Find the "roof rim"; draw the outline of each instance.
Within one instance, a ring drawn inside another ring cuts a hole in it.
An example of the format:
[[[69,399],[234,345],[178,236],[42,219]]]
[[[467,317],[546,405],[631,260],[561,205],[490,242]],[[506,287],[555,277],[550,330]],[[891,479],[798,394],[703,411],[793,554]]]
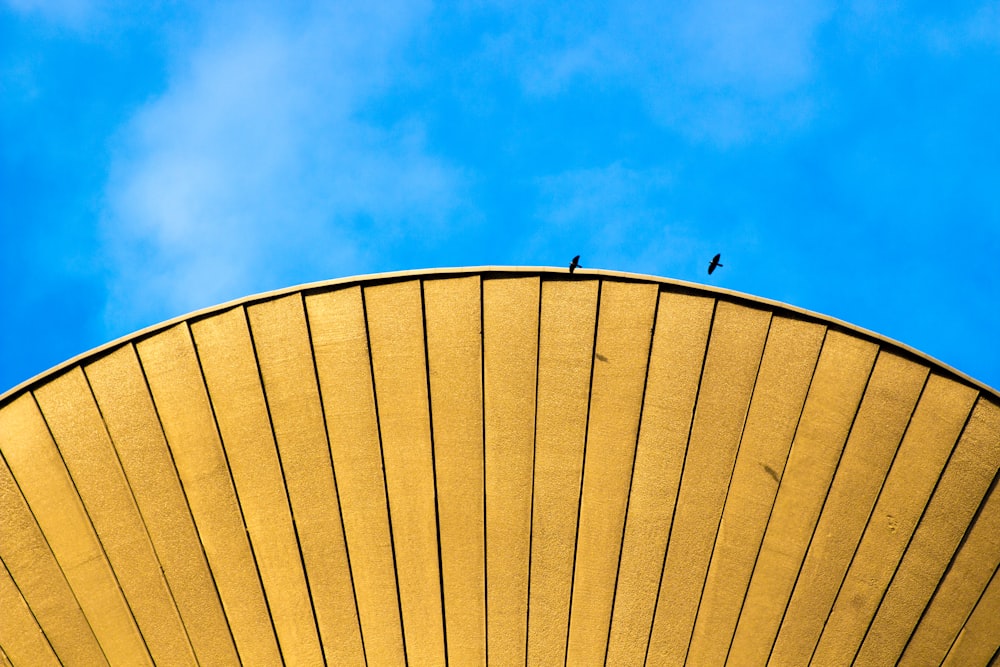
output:
[[[203,318],[239,306],[244,306],[297,293],[324,290],[336,287],[393,282],[408,278],[449,277],[479,275],[570,276],[565,268],[556,267],[508,266],[490,266],[426,268],[350,276],[306,283],[249,295],[177,316],[132,332],[74,356],[20,383],[0,394],[0,408],[22,393],[65,371],[127,343],[137,341],[181,323]],[[778,301],[724,288],[653,275],[603,269],[588,269],[580,267],[573,275],[590,276],[656,284],[725,297],[751,304],[762,305],[843,329],[916,358],[935,369],[970,385],[1000,403],[1000,391],[946,364],[923,352],[889,337],[836,318]]]

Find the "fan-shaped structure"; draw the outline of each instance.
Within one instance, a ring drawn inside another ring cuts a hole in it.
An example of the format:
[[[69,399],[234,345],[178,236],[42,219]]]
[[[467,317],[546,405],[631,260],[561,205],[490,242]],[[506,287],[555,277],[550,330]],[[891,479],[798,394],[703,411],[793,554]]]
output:
[[[826,318],[729,292],[643,276],[530,269],[461,269],[348,279],[249,298],[154,327],[74,360],[0,397],[0,656],[5,664],[244,664],[497,665],[833,664],[982,665],[996,659],[1000,636],[1000,490],[1000,396],[908,348]]]

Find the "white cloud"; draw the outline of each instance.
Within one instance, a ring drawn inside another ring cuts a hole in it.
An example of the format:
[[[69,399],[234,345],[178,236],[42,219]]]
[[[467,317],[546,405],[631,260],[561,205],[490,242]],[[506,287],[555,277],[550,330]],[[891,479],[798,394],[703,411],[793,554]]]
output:
[[[410,3],[388,6],[376,3],[368,9],[316,10],[291,20],[269,15],[214,14],[196,47],[175,61],[167,91],[137,111],[118,139],[107,191],[103,230],[110,263],[111,293],[108,314],[110,328],[121,330],[255,291],[367,269],[368,255],[388,243],[429,231],[415,226],[440,224],[457,206],[461,174],[426,152],[419,120],[411,118],[384,128],[358,119],[364,105],[393,85],[392,76],[412,26],[425,18],[426,8]]]
[[[813,112],[807,89],[815,77],[816,30],[833,13],[829,0],[704,0],[676,3],[638,1],[616,4],[614,10],[576,5],[567,10],[555,9],[540,19],[515,16],[508,33],[490,42],[491,57],[511,58],[518,62],[524,90],[535,95],[557,95],[581,79],[632,87],[640,93],[657,119],[689,136],[725,144],[744,141],[756,134],[787,130],[807,122]]]
[[[96,2],[90,0],[2,0],[6,5],[16,12],[38,16],[55,23],[78,29],[84,26],[94,15],[99,9]]]
[[[554,256],[557,251],[582,253],[584,266],[596,265],[605,267],[626,266],[635,271],[654,273],[668,272],[689,264],[705,252],[687,221],[673,217],[669,201],[675,178],[667,169],[635,170],[617,162],[603,167],[568,171],[539,179],[537,183],[540,205],[536,215],[539,227],[527,246],[530,255]]]

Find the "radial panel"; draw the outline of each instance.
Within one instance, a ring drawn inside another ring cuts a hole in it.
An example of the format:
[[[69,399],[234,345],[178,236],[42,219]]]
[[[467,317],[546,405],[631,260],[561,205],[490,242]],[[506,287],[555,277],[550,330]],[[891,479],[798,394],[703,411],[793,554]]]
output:
[[[48,640],[43,633],[30,609],[4,565],[0,562],[0,609],[4,610],[0,618],[0,643],[4,648],[4,654],[8,661],[15,660],[22,664],[39,665],[58,665],[59,662]]]
[[[352,574],[366,657],[369,664],[402,665],[405,661],[395,567],[376,411],[364,309],[360,288],[354,288],[308,296],[306,300],[316,365],[329,434],[331,453],[337,469],[337,481],[347,543],[352,557]]]
[[[22,596],[54,651],[63,661],[96,665],[107,664],[107,660],[84,611],[81,607],[32,514],[31,509],[20,491],[7,465],[4,461],[0,467],[0,556],[17,589],[18,595]],[[4,622],[4,648],[16,656],[27,650],[24,645],[32,646],[37,644],[37,639],[29,628],[29,636],[18,635],[13,643],[7,644],[7,632],[16,630]],[[19,425],[11,419],[18,400],[0,410],[0,436],[24,436],[13,428]],[[27,396],[20,401],[30,401],[31,397]]]
[[[139,343],[137,348],[163,429],[224,607],[229,625],[242,661],[268,663],[280,661],[280,654],[239,504],[188,326],[180,324]]]
[[[597,311],[598,281],[547,281],[543,284],[540,321],[531,536],[531,569],[528,617],[528,664],[564,664],[573,580],[574,555],[586,433]]]
[[[152,658],[159,664],[194,665],[194,656],[127,482],[84,374],[80,368],[74,368],[36,391],[36,399],[54,439],[61,444],[60,452],[105,551]]]
[[[647,382],[628,505],[607,653],[607,664],[624,665],[644,664],[680,477],[715,305],[715,301],[704,297],[661,293],[650,355]]]
[[[531,277],[483,280],[483,316],[485,455],[485,476],[488,662],[513,664],[525,661],[526,646],[531,519],[531,491],[532,487],[540,281]]]
[[[322,662],[322,656],[288,501],[284,477],[272,432],[271,422],[261,383],[262,368],[258,367],[244,309],[239,307],[212,318],[193,323],[191,328],[219,429],[226,446],[227,457],[237,491],[284,659],[293,662]]]
[[[484,664],[486,659],[484,466],[482,396],[481,283],[477,276],[456,279],[426,281],[423,286],[435,464],[439,510],[442,574],[448,658],[450,663],[458,665]]]
[[[877,345],[831,330],[827,335],[799,422],[742,606],[740,616],[728,655],[733,664],[762,664],[766,662],[782,619],[785,607],[794,589],[797,575],[864,392],[877,352]]]
[[[326,660],[336,664],[362,664],[365,660],[354,597],[349,558],[344,537],[338,493],[302,300],[298,294],[249,307],[247,312],[260,366],[261,375],[282,464],[315,616]],[[308,617],[299,632],[312,632]]]
[[[437,501],[428,396],[421,285],[418,280],[364,288],[374,377],[398,576],[407,659],[417,664],[444,664],[445,651],[437,519]]]
[[[199,662],[222,665],[238,664],[235,646],[190,510],[162,430],[135,348],[131,345],[126,345],[84,367],[106,426],[157,555],[159,564]]]
[[[1000,406],[980,398],[933,493],[919,525],[868,629],[856,658],[866,663],[894,662],[898,659],[918,622],[925,605],[914,602],[929,600],[949,564],[980,504],[1000,468]]]
[[[956,667],[968,665],[995,665],[1000,655],[1000,576],[995,572],[990,583],[950,649],[943,664],[949,667]]]
[[[979,511],[979,518],[973,523],[933,596],[918,626],[911,637],[901,658],[901,665],[938,664],[943,660],[980,597],[1000,564],[1000,486],[995,479],[989,493]]]
[[[103,549],[32,394],[26,394],[0,411],[0,433],[18,435],[0,440],[1,451],[50,548],[84,612],[105,656],[113,663],[150,664],[149,654]],[[15,577],[20,576],[16,569],[11,568]]]
[[[784,663],[812,654],[865,527],[890,465],[908,424],[927,377],[928,369],[895,355],[882,353],[877,361],[813,533],[808,550],[798,574],[794,591],[783,614],[783,620],[770,657],[777,663]]]
[[[833,660],[837,656],[856,649],[865,633],[889,583],[950,452],[971,410],[975,395],[973,390],[933,374],[929,379],[894,460],[862,538],[825,624],[815,655],[816,661]]]
[[[738,453],[698,611],[687,660],[693,664],[722,664],[738,620],[741,606],[788,455],[825,335],[825,328],[816,324],[777,316],[772,320]]]
[[[721,302],[716,309],[698,396],[698,401],[687,449],[662,578],[668,585],[661,585],[648,649],[649,659],[657,663],[683,662],[694,625],[697,608],[712,551],[747,413],[757,376],[771,317],[769,312]]]
[[[588,421],[576,546],[567,659],[572,664],[600,663],[605,656],[629,489],[658,291],[656,286],[608,282],[601,289]]]

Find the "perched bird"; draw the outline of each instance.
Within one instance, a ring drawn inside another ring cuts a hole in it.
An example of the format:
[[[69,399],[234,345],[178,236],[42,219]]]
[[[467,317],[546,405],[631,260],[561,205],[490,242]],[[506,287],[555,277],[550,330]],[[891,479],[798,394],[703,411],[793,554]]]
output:
[[[569,271],[571,274],[580,266],[579,262],[580,256],[576,255],[572,260],[569,266]]]
[[[725,266],[720,263],[721,253],[717,253],[713,258],[709,265],[708,272],[711,275],[717,267]]]

